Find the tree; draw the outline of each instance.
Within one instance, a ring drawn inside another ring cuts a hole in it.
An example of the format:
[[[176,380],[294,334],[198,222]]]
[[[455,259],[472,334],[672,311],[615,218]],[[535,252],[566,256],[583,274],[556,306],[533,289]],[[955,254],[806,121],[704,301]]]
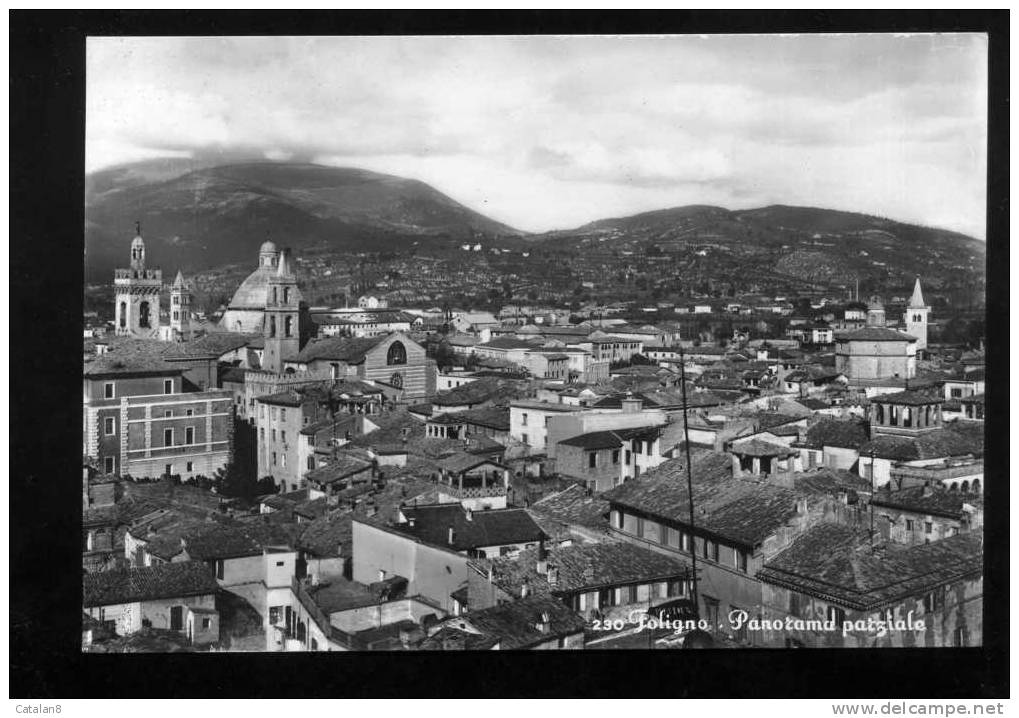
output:
[[[254,498],[266,486],[265,479],[259,480],[257,476],[257,441],[254,427],[235,418],[234,423],[233,451],[229,463],[216,472],[215,479],[217,490],[221,495],[229,497]],[[269,489],[261,493],[271,493],[275,487],[270,477],[264,477],[269,479]]]

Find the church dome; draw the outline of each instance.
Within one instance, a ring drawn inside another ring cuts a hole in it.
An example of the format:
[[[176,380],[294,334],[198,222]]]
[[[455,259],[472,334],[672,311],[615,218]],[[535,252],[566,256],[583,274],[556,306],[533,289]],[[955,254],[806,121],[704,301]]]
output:
[[[228,305],[228,309],[235,310],[264,310],[267,304],[270,280],[277,272],[277,268],[263,265],[259,267],[246,278],[238,287]],[[297,301],[301,300],[300,291],[295,289],[297,296]]]
[[[259,249],[260,254],[265,253],[277,253],[278,249],[276,245],[272,241],[268,240],[261,245],[260,250]]]

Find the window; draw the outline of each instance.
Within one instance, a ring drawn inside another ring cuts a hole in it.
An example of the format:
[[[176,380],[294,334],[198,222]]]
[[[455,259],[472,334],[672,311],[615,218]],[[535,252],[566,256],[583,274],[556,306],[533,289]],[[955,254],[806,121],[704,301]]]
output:
[[[652,455],[652,448],[653,442],[649,441],[645,443],[645,453],[648,457]]]
[[[281,407],[280,412],[280,420],[285,422],[286,418],[286,409]]]
[[[597,467],[597,452],[590,452],[588,455],[588,467],[592,469]]]
[[[217,560],[216,565],[216,575],[218,579],[223,579],[225,571],[224,562],[223,560]]]
[[[280,623],[283,606],[270,606],[269,609],[269,621],[271,625],[275,625]]]
[[[108,474],[113,473],[115,468],[114,463],[114,457],[104,457],[104,472]]]
[[[962,398],[963,392],[961,388],[951,388],[951,398]]]
[[[599,607],[603,608],[606,607],[611,607],[616,605],[615,594],[615,590],[611,588],[598,591]]]
[[[277,567],[281,567],[285,565],[285,562],[283,561],[277,561],[276,564]]]
[[[630,450],[626,450],[625,455],[625,462],[628,466],[631,462],[631,452]]]
[[[527,426],[528,424],[528,417],[527,413],[523,413],[521,419],[522,426]]]
[[[715,563],[719,562],[719,550],[720,548],[718,542],[711,542],[711,552],[710,557]]]
[[[687,552],[691,552],[691,548],[692,536],[684,532],[681,532],[680,537],[680,546],[681,550]]]
[[[139,304],[139,327],[146,328],[150,328],[150,313],[149,302],[144,301]]]
[[[617,510],[611,511],[612,525],[616,528],[623,528],[624,522],[624,516],[622,512]]]
[[[284,320],[284,333],[286,337],[293,337],[293,317],[287,315]]]
[[[172,475],[173,471],[173,467],[172,463],[169,463],[164,465],[164,473],[168,476]]]
[[[942,608],[944,603],[944,589],[937,589],[925,595],[923,601],[924,609],[926,613],[932,613]]]
[[[308,456],[307,459],[307,470],[314,470],[315,466],[315,461],[313,456]]]
[[[167,429],[164,429],[164,446],[173,446],[173,435],[174,431],[171,427]]]
[[[642,454],[642,444],[643,442],[639,440],[635,440],[633,445],[634,447],[633,449],[636,454]]]
[[[271,410],[271,416],[274,421],[277,419],[278,415],[278,411],[277,407],[273,406]]]
[[[620,451],[621,450],[617,449],[612,451],[612,465],[618,465],[620,456]]]
[[[281,456],[281,465],[284,469],[286,466],[287,455],[284,452]]]
[[[260,433],[260,440],[264,442],[265,438],[265,430],[263,426],[259,431]]]
[[[406,349],[403,343],[399,341],[394,341],[390,346],[387,353],[387,365],[402,365],[407,363],[407,354]]]
[[[636,517],[636,535],[643,538],[645,531],[645,520],[641,517]]]
[[[925,534],[932,534],[933,532],[933,526],[932,522],[925,522],[924,525],[924,530]]]
[[[192,409],[187,409],[185,413],[186,416],[194,416],[194,410]]]
[[[827,621],[834,622],[835,626],[841,629],[846,620],[846,615],[844,609],[834,606],[828,606],[826,612],[826,617]]]
[[[967,633],[965,627],[957,627],[953,633],[953,645],[956,647],[963,647],[967,646]]]
[[[907,532],[913,532],[915,529],[915,524],[914,520],[910,519],[905,519],[905,527]]]
[[[523,443],[527,444],[529,443],[529,439],[528,434],[524,433],[523,435],[522,433],[522,439]]]
[[[176,310],[174,310],[173,313],[173,320],[175,321],[179,320],[179,312]]]
[[[106,417],[104,420],[104,433],[107,437],[115,434],[115,422],[113,417]]]
[[[202,618],[201,627],[203,631],[209,630],[211,626],[211,619],[207,618]]]
[[[166,379],[163,384],[164,394],[173,394],[173,379]]]
[[[733,549],[734,561],[734,567],[741,572],[746,573],[748,569],[748,560],[747,553],[735,548]]]
[[[194,427],[186,427],[185,432],[185,444],[190,445],[194,444]]]
[[[626,600],[626,603],[636,603],[638,600],[638,585],[631,585],[624,588]]]
[[[193,462],[187,462],[186,465],[186,471],[190,473],[191,472],[193,471]]]
[[[114,386],[115,386],[113,382],[108,382],[104,384],[104,398],[114,398]]]
[[[276,336],[276,316],[270,316],[269,329],[269,337],[272,338]]]
[[[276,452],[272,452],[272,464],[273,466],[277,465],[277,454]]]
[[[277,434],[276,429],[272,429],[271,432],[271,437],[273,442],[275,442],[277,437]]]
[[[173,411],[171,410],[164,410],[163,417],[166,418],[171,418],[173,415]]]
[[[126,302],[120,302],[119,325],[122,329],[126,327],[126,321],[127,307]]]

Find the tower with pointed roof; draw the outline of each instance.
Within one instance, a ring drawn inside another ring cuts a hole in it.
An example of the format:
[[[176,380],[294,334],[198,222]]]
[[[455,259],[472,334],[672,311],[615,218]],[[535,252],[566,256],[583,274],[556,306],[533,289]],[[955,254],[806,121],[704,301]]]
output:
[[[136,223],[136,235],[130,244],[131,255],[129,268],[116,269],[114,281],[115,295],[115,333],[119,336],[127,336],[141,338],[158,338],[160,329],[160,293],[162,286],[162,274],[160,269],[146,268],[145,244],[141,234],[140,223]]]
[[[289,250],[283,250],[279,255],[275,270],[269,275],[263,327],[264,349],[262,369],[274,372],[282,372],[284,360],[294,357],[300,350],[300,306],[301,296],[298,290],[296,276],[292,268]]]
[[[179,269],[175,279],[171,286],[170,299],[170,326],[172,341],[189,341],[192,337],[190,322],[192,296],[190,288]]]
[[[921,288],[920,278],[917,276],[912,294],[904,314],[904,324],[906,333],[917,338],[917,350],[923,350],[927,349],[928,327],[928,320],[931,307],[925,303]]]

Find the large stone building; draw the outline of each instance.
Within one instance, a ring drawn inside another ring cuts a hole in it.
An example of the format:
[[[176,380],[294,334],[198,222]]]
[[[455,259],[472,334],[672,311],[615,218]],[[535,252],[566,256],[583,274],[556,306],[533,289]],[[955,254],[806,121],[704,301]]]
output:
[[[115,331],[118,336],[127,336],[141,338],[159,338],[162,279],[162,273],[160,269],[147,268],[145,260],[145,246],[141,233],[140,224],[136,224],[136,235],[131,244],[131,255],[130,268],[115,269]]]
[[[220,326],[230,331],[242,333],[263,333],[266,313],[270,298],[270,286],[274,283],[273,278],[279,274],[279,267],[282,253],[272,241],[266,241],[260,246],[258,266],[237,288],[220,322]],[[295,282],[292,290],[293,296],[289,297],[296,305],[300,304],[302,298]]]
[[[366,338],[334,337],[310,341],[297,355],[285,361],[286,367],[299,371],[320,372],[327,369],[333,379],[352,378],[372,380],[402,391],[402,398],[406,400],[423,398],[427,395],[426,375],[429,371],[424,348],[402,333],[397,332],[389,335]]]
[[[83,454],[95,460],[103,473],[145,478],[179,474],[183,479],[203,475],[210,477],[230,460],[233,431],[233,400],[227,390],[184,391],[186,365],[168,361],[156,352],[129,351],[125,346],[95,358],[84,367],[83,428]]]
[[[920,278],[917,277],[912,295],[905,311],[903,319],[906,332],[917,339],[916,348],[921,351],[927,349],[928,329],[928,319],[931,308],[925,303],[920,284]]]
[[[844,375],[852,382],[892,379],[910,379],[916,376],[916,356],[918,341],[915,336],[885,327],[885,311],[883,305],[874,298],[868,307],[867,326],[858,330],[837,335],[835,339],[836,371]],[[926,318],[924,313],[923,326],[926,335]]]

